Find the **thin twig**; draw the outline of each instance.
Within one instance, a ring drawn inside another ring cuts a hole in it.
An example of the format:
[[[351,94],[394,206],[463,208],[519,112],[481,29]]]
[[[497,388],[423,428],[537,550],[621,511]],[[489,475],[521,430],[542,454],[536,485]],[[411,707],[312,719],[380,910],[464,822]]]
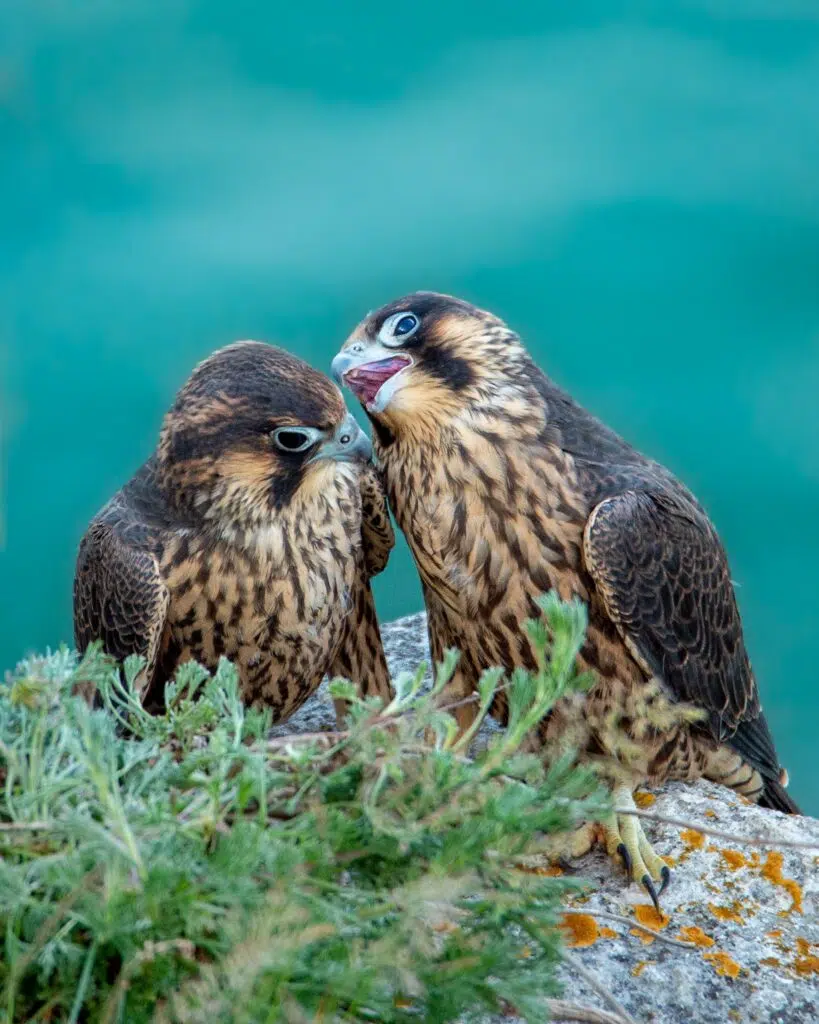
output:
[[[550,1020],[554,1021],[577,1022],[581,1024],[627,1024],[627,1018],[610,1014],[609,1012],[557,999],[547,999],[546,1003],[549,1013]]]
[[[277,749],[283,747],[293,742],[318,741],[328,743],[332,741],[348,738],[351,734],[351,730],[334,730],[318,732],[289,734],[285,736],[268,738],[267,747]],[[479,693],[474,693],[466,697],[446,704],[436,706],[436,711],[448,712],[469,703],[480,703]],[[387,715],[375,714],[368,724],[374,726],[391,723],[396,719],[414,713],[412,706],[393,715]],[[494,692],[496,694],[509,689],[511,682],[497,686]]]
[[[635,928],[650,935],[659,941],[673,946],[691,950],[699,950],[696,944],[682,941],[664,935],[633,919],[603,911],[591,910],[587,912],[575,910],[565,910],[561,913],[579,916],[589,916],[612,921],[631,928]]]
[[[295,742],[302,742],[317,741],[329,744],[339,739],[346,738],[350,735],[350,731],[330,731],[326,732],[296,733],[278,737],[268,738],[266,742],[268,749],[280,749],[289,745]]]
[[[618,815],[630,815],[657,822],[686,828],[713,837],[722,839],[739,844],[798,849],[819,850],[819,842],[811,842],[777,839],[771,839],[755,836],[739,836],[682,819],[678,819],[636,809],[618,808],[613,812]]]
[[[16,822],[0,823],[0,832],[13,832],[36,831],[47,830],[55,827],[53,822],[35,821],[33,822]]]
[[[620,1018],[623,1024],[637,1024],[634,1020],[622,1006],[607,990],[594,974],[585,967],[576,957],[564,950],[562,954],[562,958],[569,968],[583,979]]]

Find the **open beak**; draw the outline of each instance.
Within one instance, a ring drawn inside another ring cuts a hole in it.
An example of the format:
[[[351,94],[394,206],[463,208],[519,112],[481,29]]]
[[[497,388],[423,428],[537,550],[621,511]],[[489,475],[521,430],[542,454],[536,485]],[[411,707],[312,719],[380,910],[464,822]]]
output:
[[[366,462],[371,460],[373,451],[370,440],[360,427],[350,412],[330,439],[322,443],[318,450],[308,461],[315,462],[324,459],[349,462],[357,461]]]
[[[407,353],[391,350],[376,342],[353,341],[332,360],[332,371],[336,380],[350,388],[368,412],[376,413],[383,412],[393,395],[400,385],[399,375],[413,364],[413,360]]]

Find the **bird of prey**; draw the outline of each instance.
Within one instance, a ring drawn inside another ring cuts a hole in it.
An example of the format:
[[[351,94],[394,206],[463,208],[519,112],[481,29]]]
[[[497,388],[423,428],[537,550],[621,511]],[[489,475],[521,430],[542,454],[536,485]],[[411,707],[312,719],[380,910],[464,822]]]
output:
[[[788,776],[780,767],[749,660],[726,556],[713,525],[696,499],[667,469],[642,455],[578,404],[537,367],[516,334],[497,317],[452,297],[421,291],[394,301],[364,318],[333,361],[334,374],[356,394],[372,422],[376,454],[395,518],[409,542],[423,584],[432,656],[438,661],[448,646],[461,649],[460,663],[446,696],[460,701],[475,691],[480,672],[491,666],[534,668],[533,654],[521,622],[539,614],[535,598],[552,589],[565,599],[577,596],[588,605],[590,627],[578,663],[596,674],[596,683],[583,699],[586,756],[620,761],[610,726],[615,711],[633,752],[611,777],[616,809],[634,809],[632,794],[637,784],[708,777],[767,807],[798,814],[784,788]],[[629,874],[657,901],[656,881],[666,886],[670,871],[650,846],[634,816],[620,815],[607,823],[603,833],[610,856],[620,855]],[[558,705],[540,731],[545,747],[566,728]],[[462,730],[474,719],[477,704],[463,701],[455,712]],[[662,724],[659,699],[674,710],[698,709]],[[504,717],[502,699],[493,712]]]
[[[372,445],[345,407],[340,390],[330,379],[287,352],[267,344],[247,340],[219,350],[196,367],[165,417],[155,453],[93,519],[80,544],[74,584],[75,643],[81,652],[99,638],[105,651],[120,661],[133,653],[146,659],[138,684],[145,703],[160,703],[164,685],[180,663],[193,659],[213,670],[222,655],[235,662],[245,702],[272,709],[276,721],[284,720],[317,689],[325,672],[354,680],[364,695],[390,696],[390,682],[368,579],[383,569],[394,541],[383,489],[371,460]]]

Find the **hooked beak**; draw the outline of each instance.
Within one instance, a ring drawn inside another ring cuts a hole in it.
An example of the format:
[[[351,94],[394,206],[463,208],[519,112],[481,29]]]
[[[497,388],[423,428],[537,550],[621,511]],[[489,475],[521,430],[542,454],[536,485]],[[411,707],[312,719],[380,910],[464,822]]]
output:
[[[356,396],[368,412],[379,413],[384,411],[395,393],[401,385],[400,375],[413,364],[413,359],[405,352],[391,350],[376,342],[354,341],[334,358],[331,365],[333,375],[338,383],[346,385]]]
[[[362,462],[370,461],[373,452],[370,440],[357,423],[352,414],[350,412],[330,439],[322,443],[318,450],[307,462],[311,463],[326,459],[347,462],[357,461]]]

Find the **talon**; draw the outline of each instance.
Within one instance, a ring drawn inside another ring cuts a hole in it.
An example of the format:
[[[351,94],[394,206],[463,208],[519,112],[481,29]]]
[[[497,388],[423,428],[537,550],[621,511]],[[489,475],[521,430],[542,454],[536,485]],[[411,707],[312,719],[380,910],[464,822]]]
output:
[[[645,874],[641,880],[643,887],[646,889],[659,916],[661,916],[661,910],[658,895],[654,883],[649,874]]]
[[[630,882],[641,884],[650,897],[656,910],[660,913],[659,897],[665,889],[670,879],[670,871],[668,865],[654,852],[637,819],[627,814],[619,815],[615,813],[602,825],[603,837],[608,855],[613,859],[619,859],[624,866]],[[614,803],[617,808],[629,808],[633,803],[631,793],[626,786],[614,791]]]

